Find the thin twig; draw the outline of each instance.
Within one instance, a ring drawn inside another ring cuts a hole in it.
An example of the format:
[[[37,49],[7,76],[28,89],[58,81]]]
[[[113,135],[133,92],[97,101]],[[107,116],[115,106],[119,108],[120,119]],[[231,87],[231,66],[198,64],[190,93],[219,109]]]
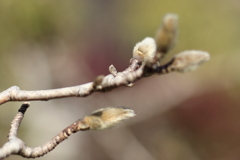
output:
[[[100,92],[104,92],[109,91],[119,86],[126,86],[130,83],[134,82],[135,81],[142,76],[142,70],[137,70],[140,66],[137,60],[132,60],[132,62],[128,68],[122,72],[120,72],[115,75],[110,74],[106,76],[102,77],[102,78],[101,82],[97,81],[91,82],[77,86],[63,88],[47,90],[40,90],[32,91],[20,90],[20,88],[16,86],[13,86],[6,90],[0,93],[0,104],[7,103],[5,102],[12,101],[28,101],[41,100],[46,101],[52,99],[68,97],[85,97],[96,91]]]
[[[192,70],[196,68],[203,63],[209,60],[210,56],[207,52],[191,50],[182,52],[173,57],[172,60],[164,65],[160,65],[160,61],[173,46],[175,44],[177,33],[177,16],[173,14],[165,15],[163,22],[156,35],[156,39],[148,37],[136,44],[133,50],[133,56],[130,60],[129,66],[123,72],[117,72],[117,70],[112,64],[109,68],[110,74],[105,76],[99,76],[92,82],[76,86],[56,89],[31,91],[21,90],[18,86],[13,86],[0,93],[0,105],[10,101],[22,101],[45,100],[68,97],[84,97],[89,95],[94,92],[104,92],[109,91],[120,86],[132,86],[134,82],[142,78],[156,74],[160,75],[175,71],[180,72],[184,72]],[[69,137],[69,136],[78,131],[93,130],[101,130],[113,127],[124,120],[135,116],[134,111],[130,109],[122,107],[108,108],[101,109],[94,112],[90,115],[76,121],[62,131],[45,144],[41,146],[34,148],[27,147],[23,141],[17,137],[17,132],[25,112],[30,104],[25,102],[20,108],[18,113],[12,122],[10,131],[8,137],[8,141],[0,150],[0,160],[12,154],[17,154],[29,158],[34,158],[42,156],[54,149],[57,145]]]
[[[54,137],[48,142],[43,145],[33,148],[28,147],[21,139],[17,137],[17,132],[23,118],[25,112],[30,105],[31,104],[25,102],[18,111],[17,115],[15,117],[12,122],[8,138],[8,142],[4,144],[4,145],[0,150],[0,159],[3,159],[13,154],[16,154],[28,158],[34,158],[43,156],[51,151],[58,145],[65,140],[74,133],[79,131],[96,130],[102,130],[110,128],[115,126],[125,120],[135,116],[135,114],[133,110],[123,107],[115,107],[105,108],[98,110],[94,112],[90,115],[76,121],[67,127]]]
[[[17,154],[25,145],[23,141],[17,137],[17,132],[19,127],[21,123],[25,113],[30,104],[28,103],[23,103],[17,114],[13,120],[11,124],[11,126],[8,137],[8,142],[4,144],[5,145],[1,148],[0,149],[0,159],[7,157],[12,154]]]

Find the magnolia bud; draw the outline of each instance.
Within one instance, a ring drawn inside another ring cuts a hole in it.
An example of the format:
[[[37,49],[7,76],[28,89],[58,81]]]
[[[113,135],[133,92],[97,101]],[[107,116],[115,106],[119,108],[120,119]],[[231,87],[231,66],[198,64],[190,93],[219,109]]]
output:
[[[153,59],[156,53],[156,44],[154,39],[149,37],[146,38],[140,42],[136,44],[133,50],[133,57],[141,61],[147,62],[145,61],[151,60]]]
[[[207,61],[211,58],[210,57],[209,53],[208,53],[204,51],[189,50],[180,53],[175,56],[172,64],[170,65],[171,69],[176,70],[174,71],[184,72],[193,70],[197,68],[198,66]]]
[[[89,125],[91,130],[102,130],[106,129],[111,128],[117,125],[123,121],[135,116],[134,110],[123,107],[108,107],[110,108],[106,108],[100,109],[92,113],[91,115],[84,117],[84,122]]]
[[[162,25],[158,29],[155,37],[157,46],[157,51],[162,53],[163,54],[164,54],[172,48],[176,42],[177,32],[177,28],[178,16],[174,14],[167,14],[163,19]]]

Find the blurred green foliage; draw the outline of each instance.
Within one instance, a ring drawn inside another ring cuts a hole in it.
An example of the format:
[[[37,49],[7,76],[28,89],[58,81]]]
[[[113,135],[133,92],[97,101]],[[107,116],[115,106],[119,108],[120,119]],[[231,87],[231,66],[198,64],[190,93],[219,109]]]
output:
[[[193,48],[207,50],[213,54],[224,53],[234,51],[238,44],[240,33],[238,30],[240,23],[237,18],[240,11],[227,1],[199,1],[201,0],[193,1],[189,0],[177,1],[164,1],[154,0],[146,2],[145,0],[133,1],[78,1],[74,0],[68,1],[59,0],[48,1],[10,0],[2,0],[0,3],[0,47],[1,50],[24,40],[32,41],[45,42],[51,37],[60,36],[64,38],[73,36],[80,32],[83,27],[88,23],[95,25],[102,25],[99,23],[106,23],[115,27],[113,23],[118,23],[121,32],[130,32],[131,36],[127,37],[124,33],[122,38],[127,39],[129,38],[141,40],[144,36],[153,36],[157,26],[160,24],[162,16],[167,13],[172,12],[179,15],[180,36],[179,49]],[[108,14],[101,19],[97,18],[104,14]],[[91,22],[92,19],[96,22]]]
[[[188,49],[194,49],[205,50],[214,55],[224,55],[228,56],[239,49],[240,32],[238,31],[240,27],[240,21],[238,17],[240,13],[239,7],[239,3],[233,0],[229,1],[224,0],[218,1],[196,0],[198,1],[184,0],[180,1],[174,0],[167,1],[153,0],[146,2],[145,0],[133,1],[124,0],[120,1],[103,0],[99,1],[71,0],[70,1],[56,0],[49,1],[45,0],[40,1],[36,0],[31,1],[27,0],[1,0],[0,5],[0,67],[5,69],[1,74],[8,79],[12,79],[12,77],[5,60],[10,58],[8,54],[18,54],[17,47],[20,43],[29,45],[36,44],[43,47],[50,46],[60,39],[66,43],[69,47],[83,49],[87,46],[93,49],[82,51],[78,54],[97,54],[107,54],[114,57],[110,52],[116,52],[115,56],[117,55],[125,60],[129,59],[134,44],[147,36],[154,36],[155,31],[161,22],[163,15],[172,12],[179,15],[179,40],[176,46],[169,56],[171,56],[175,53]],[[113,46],[112,50],[103,50],[105,48]],[[102,53],[98,51],[103,49]],[[6,72],[10,73],[7,76]]]
[[[22,41],[29,41],[27,42],[35,41],[39,43],[47,43],[50,38],[57,36],[65,36],[66,34],[70,35],[78,32],[81,28],[83,11],[83,7],[82,3],[75,1],[34,1],[23,0],[19,1],[15,0],[10,1],[4,0],[0,2],[0,21],[1,25],[0,32],[0,45],[1,50],[11,47]],[[2,52],[1,52],[1,54],[7,54]]]

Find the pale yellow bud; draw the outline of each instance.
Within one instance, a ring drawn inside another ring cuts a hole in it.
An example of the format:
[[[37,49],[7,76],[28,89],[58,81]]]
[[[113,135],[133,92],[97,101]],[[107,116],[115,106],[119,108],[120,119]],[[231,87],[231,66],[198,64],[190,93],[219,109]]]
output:
[[[146,61],[151,60],[153,59],[156,53],[156,44],[154,39],[150,37],[148,37],[146,38],[140,42],[136,44],[133,50],[133,57],[138,59],[138,60],[146,62]]]
[[[123,107],[108,107],[110,108],[106,108],[100,109],[94,112],[90,115],[85,117],[84,119],[85,123],[89,125],[91,130],[102,130],[106,129],[111,128],[117,125],[123,121],[135,116],[134,110]]]
[[[163,55],[173,47],[176,42],[177,32],[177,30],[178,16],[174,14],[167,14],[163,19],[162,25],[160,27],[157,31],[155,38],[156,40],[157,47],[157,51],[162,53]]]
[[[172,69],[176,71],[183,72],[190,71],[196,69],[198,66],[207,61],[210,60],[210,54],[204,51],[188,50],[189,51],[185,51],[178,54],[174,57],[173,62],[170,67]]]

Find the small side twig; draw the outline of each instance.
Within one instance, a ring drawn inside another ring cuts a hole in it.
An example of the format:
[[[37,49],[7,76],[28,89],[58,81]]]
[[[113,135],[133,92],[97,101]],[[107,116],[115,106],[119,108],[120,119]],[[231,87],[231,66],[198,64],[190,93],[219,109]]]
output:
[[[17,132],[20,126],[22,120],[27,109],[30,105],[30,103],[25,102],[18,111],[17,115],[15,117],[12,122],[10,130],[8,137],[8,142],[4,144],[2,148],[0,148],[0,159],[3,159],[9,156],[14,154],[19,155],[23,157],[29,158],[33,158],[40,157],[48,153],[54,149],[58,145],[65,140],[74,133],[79,131],[96,130],[102,130],[114,127],[123,121],[135,116],[135,114],[133,110],[123,107],[112,107],[100,109],[85,117],[76,121],[67,127],[54,137],[48,142],[43,145],[33,148],[28,147],[21,139],[17,137]]]
[[[17,154],[25,145],[23,141],[21,139],[17,138],[17,132],[26,111],[30,104],[28,103],[24,103],[18,111],[17,115],[16,115],[11,124],[11,126],[8,137],[8,142],[4,144],[5,145],[1,148],[0,149],[0,159],[7,157],[12,154]]]

